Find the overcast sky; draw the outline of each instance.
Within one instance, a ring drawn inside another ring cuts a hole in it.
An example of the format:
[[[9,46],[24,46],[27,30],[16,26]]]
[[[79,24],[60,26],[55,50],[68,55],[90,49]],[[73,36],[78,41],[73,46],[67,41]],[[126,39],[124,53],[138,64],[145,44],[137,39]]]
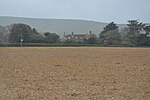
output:
[[[103,22],[107,22],[114,21],[118,23],[126,23],[127,20],[132,19],[138,19],[143,22],[150,22],[150,8],[149,3],[150,5],[150,0],[0,0],[0,16],[13,16],[20,17],[39,18],[47,18],[66,19],[79,19],[96,21]]]

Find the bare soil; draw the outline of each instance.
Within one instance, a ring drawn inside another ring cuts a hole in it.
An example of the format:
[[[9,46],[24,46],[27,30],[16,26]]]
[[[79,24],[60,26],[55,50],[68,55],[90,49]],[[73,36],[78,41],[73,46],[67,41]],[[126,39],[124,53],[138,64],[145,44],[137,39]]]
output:
[[[76,47],[65,48],[61,47],[49,48],[40,48],[36,47],[32,48],[27,48],[11,47],[9,48],[0,48],[0,100],[150,100],[150,48],[104,48],[92,47],[94,48],[86,47]]]

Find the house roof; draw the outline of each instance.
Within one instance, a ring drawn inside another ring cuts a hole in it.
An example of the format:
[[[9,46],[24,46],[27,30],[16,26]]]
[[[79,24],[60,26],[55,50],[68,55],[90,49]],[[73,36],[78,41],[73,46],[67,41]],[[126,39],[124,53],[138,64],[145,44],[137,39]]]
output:
[[[94,34],[75,34],[71,35],[73,34],[67,34],[69,35],[65,35],[64,38],[78,38],[87,39],[91,37],[96,37],[96,35]]]

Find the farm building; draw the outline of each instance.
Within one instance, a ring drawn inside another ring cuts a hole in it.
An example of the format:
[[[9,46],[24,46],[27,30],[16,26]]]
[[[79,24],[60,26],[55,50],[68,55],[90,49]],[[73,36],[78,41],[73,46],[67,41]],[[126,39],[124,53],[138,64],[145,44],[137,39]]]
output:
[[[77,40],[87,40],[92,37],[93,37],[97,38],[95,34],[92,34],[91,30],[89,34],[88,33],[84,34],[74,34],[74,32],[72,32],[72,34],[65,35],[65,34],[64,32],[64,37],[61,39],[64,40],[72,39]]]

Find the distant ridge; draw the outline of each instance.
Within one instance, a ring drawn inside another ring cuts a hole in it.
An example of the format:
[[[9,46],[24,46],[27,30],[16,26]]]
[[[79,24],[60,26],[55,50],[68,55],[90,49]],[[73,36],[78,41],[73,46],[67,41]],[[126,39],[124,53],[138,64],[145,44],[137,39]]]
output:
[[[61,36],[63,36],[64,31],[67,34],[71,34],[72,31],[77,34],[82,34],[89,33],[89,31],[93,31],[91,32],[95,34],[98,36],[98,35],[103,29],[103,27],[108,23],[100,22],[84,20],[65,19],[49,19],[33,18],[28,18],[18,17],[14,17],[0,16],[0,24],[1,26],[5,26],[10,25],[16,23],[22,23],[30,25],[33,29],[33,27],[36,28],[39,32],[43,33],[44,32],[54,32],[60,35]],[[119,24],[120,29],[121,28],[125,27],[125,24]]]

